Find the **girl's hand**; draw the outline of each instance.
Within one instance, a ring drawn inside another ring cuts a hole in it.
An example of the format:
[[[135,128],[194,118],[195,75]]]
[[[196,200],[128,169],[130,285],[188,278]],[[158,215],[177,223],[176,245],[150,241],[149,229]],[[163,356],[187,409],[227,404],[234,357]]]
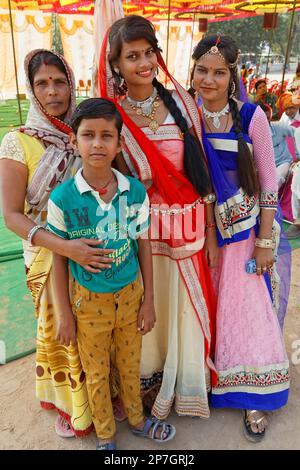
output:
[[[153,302],[146,302],[144,301],[141,306],[140,309],[138,316],[137,327],[138,325],[138,332],[139,330],[143,336],[152,330],[154,326],[156,321],[156,317],[155,310]]]
[[[219,248],[217,243],[216,232],[215,228],[212,227],[208,227],[206,233],[206,238],[204,246],[205,254],[208,265],[211,269],[217,267],[218,263],[219,253]]]
[[[56,339],[57,340],[63,345],[67,346],[72,345],[76,345],[77,340],[76,337],[76,323],[73,315],[71,311],[70,313],[63,312],[59,319],[58,329]]]
[[[97,273],[104,269],[110,268],[112,263],[114,262],[114,259],[107,256],[115,251],[112,249],[106,249],[98,248],[99,244],[103,243],[101,240],[81,238],[79,239],[71,240],[66,242],[67,244],[66,254],[65,256],[71,259],[80,265],[86,270],[93,273]]]
[[[255,247],[252,257],[255,258],[256,262],[257,270],[256,275],[261,275],[268,271],[267,270],[273,266],[274,262],[274,255],[272,249],[273,248],[263,248]]]

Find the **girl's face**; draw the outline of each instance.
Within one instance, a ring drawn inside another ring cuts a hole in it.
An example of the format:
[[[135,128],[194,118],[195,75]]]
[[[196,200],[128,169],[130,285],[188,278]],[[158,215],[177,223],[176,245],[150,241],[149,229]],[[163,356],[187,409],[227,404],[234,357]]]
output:
[[[54,65],[48,65],[42,64],[34,76],[33,83],[33,91],[35,96],[46,111],[46,112],[55,117],[63,119],[69,107],[70,99],[70,87],[68,81],[67,76]]]
[[[144,39],[141,39],[130,42],[131,43],[124,42],[118,62],[116,64],[128,87],[143,86],[151,84],[154,78],[157,67],[157,57],[155,51],[148,41]]]
[[[224,61],[217,54],[210,54],[201,59],[201,58],[197,60],[193,76],[193,82],[194,88],[201,97],[204,102],[222,102],[227,103],[228,99],[228,92],[231,75],[228,67]]]

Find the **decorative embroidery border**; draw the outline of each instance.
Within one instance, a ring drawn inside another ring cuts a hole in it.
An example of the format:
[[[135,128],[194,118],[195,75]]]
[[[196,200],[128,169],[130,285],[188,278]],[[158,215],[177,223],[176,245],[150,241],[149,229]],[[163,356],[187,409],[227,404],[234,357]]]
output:
[[[275,209],[277,208],[278,200],[278,192],[268,192],[264,191],[260,193],[259,198],[259,204],[261,208],[270,208]]]

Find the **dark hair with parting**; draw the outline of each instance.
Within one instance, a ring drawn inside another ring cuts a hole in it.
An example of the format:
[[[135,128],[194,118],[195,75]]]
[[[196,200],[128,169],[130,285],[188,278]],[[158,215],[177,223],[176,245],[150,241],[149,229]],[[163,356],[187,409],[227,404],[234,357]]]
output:
[[[211,190],[211,186],[205,161],[204,153],[198,139],[193,135],[189,131],[187,122],[171,94],[155,77],[152,84],[156,89],[162,101],[173,117],[184,137],[184,164],[186,175],[201,196],[208,194]],[[158,45],[158,41],[155,35],[155,29],[151,22],[140,16],[134,15],[130,15],[115,22],[112,26],[109,36],[109,40],[111,52],[109,60],[114,79],[118,85],[120,82],[120,77],[114,70],[114,66],[120,57],[122,46],[124,42],[130,42],[141,39],[145,39],[153,48],[157,55],[161,50]],[[124,94],[124,89],[117,86],[116,93],[120,95]]]
[[[238,69],[237,65],[233,67],[229,67],[231,78],[228,93],[228,97],[231,115],[232,117],[234,130],[238,141],[238,157],[237,161],[238,165],[238,173],[240,184],[249,196],[256,194],[259,190],[259,186],[257,174],[252,155],[246,142],[243,136],[243,130],[241,118],[236,98],[230,97],[231,90],[234,82],[236,91],[235,94],[239,98],[239,80]],[[237,63],[239,53],[239,49],[233,39],[228,36],[209,35],[200,40],[193,52],[192,58],[196,61],[200,59],[203,55],[209,51],[212,46],[215,46],[218,39],[218,49],[224,58],[227,65],[233,64]],[[194,72],[196,64],[195,63],[191,75],[191,79],[193,79]]]
[[[110,121],[114,120],[120,137],[123,122],[120,114],[113,102],[103,98],[90,98],[81,102],[76,108],[72,116],[71,121],[71,126],[74,133],[76,135],[81,122],[84,119],[89,119],[102,118]]]
[[[58,56],[49,51],[40,51],[32,57],[29,63],[28,70],[29,80],[32,88],[33,87],[34,77],[37,72],[42,65],[52,65],[56,67],[69,78],[63,63]]]
[[[262,83],[266,84],[266,80],[264,79],[260,79],[256,81],[254,85],[256,92],[257,90],[260,84],[261,85]]]

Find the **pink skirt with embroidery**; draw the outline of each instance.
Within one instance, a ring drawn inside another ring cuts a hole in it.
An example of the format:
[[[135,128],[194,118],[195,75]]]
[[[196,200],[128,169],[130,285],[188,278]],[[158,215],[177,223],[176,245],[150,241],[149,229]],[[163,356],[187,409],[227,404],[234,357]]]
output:
[[[252,229],[249,239],[239,242],[224,246],[221,250],[220,267],[215,277],[218,288],[217,328],[215,362],[219,377],[218,384],[212,391],[211,406],[269,410],[278,408],[287,403],[289,383],[288,360],[282,335],[272,302],[264,277],[253,274],[246,274],[245,265],[252,256],[254,248],[255,235]]]

